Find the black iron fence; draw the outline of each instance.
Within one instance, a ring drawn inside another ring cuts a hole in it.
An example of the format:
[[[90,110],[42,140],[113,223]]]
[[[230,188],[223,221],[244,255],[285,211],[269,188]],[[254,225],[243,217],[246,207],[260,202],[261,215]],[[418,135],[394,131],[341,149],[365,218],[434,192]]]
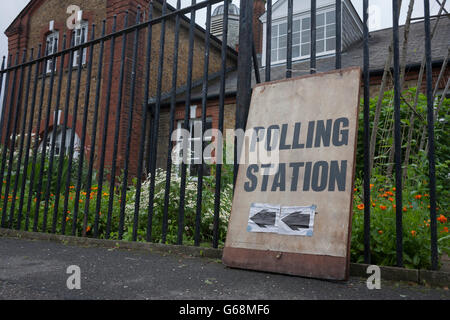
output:
[[[74,36],[64,35],[61,48],[57,41],[8,56],[6,67],[4,57],[0,77],[0,91],[3,95],[0,140],[3,144],[1,151],[0,190],[2,197],[1,226],[15,229],[109,238],[155,241],[183,244],[189,232],[196,246],[210,240],[213,247],[218,247],[226,229],[221,220],[221,211],[232,209],[222,204],[225,185],[223,164],[215,164],[211,179],[206,179],[204,166],[199,164],[195,181],[195,210],[187,220],[186,211],[187,201],[192,203],[187,163],[173,169],[171,133],[176,129],[175,113],[182,97],[184,117],[180,125],[189,131],[191,101],[195,80],[201,85],[201,128],[207,128],[208,89],[212,73],[218,73],[219,84],[217,128],[223,133],[229,61],[234,51],[227,47],[229,2],[216,0],[193,1],[190,7],[182,8],[179,0],[175,9],[163,1],[150,2],[150,7],[121,15],[121,26],[115,16],[110,26],[104,21],[99,34],[93,24],[89,29],[90,39],[77,44]],[[252,88],[252,81],[261,81],[252,29],[253,19],[253,1],[241,0],[239,46],[235,119],[235,128],[245,128]],[[397,266],[403,266],[402,191],[402,159],[400,103],[399,1],[393,0],[393,40],[395,195]],[[432,269],[438,266],[434,125],[430,16],[430,2],[424,1],[426,81],[428,104],[428,143],[431,246]],[[363,0],[364,140],[364,255],[366,263],[370,263],[371,206],[370,137],[370,69],[368,15],[369,0]],[[272,27],[272,0],[268,0],[266,6],[267,21],[265,51],[265,81],[271,81]],[[316,0],[311,0],[309,73],[316,73],[317,51]],[[287,25],[286,78],[292,77],[293,63],[293,0],[288,0]],[[335,7],[335,69],[342,67],[342,2],[338,0]],[[222,42],[210,34],[212,5],[224,4]],[[161,150],[161,117],[163,104],[168,105],[168,147]],[[201,10],[206,11],[205,30],[195,24],[196,13]],[[162,180],[158,181],[157,158],[160,153],[165,153]],[[196,74],[196,43],[201,43],[201,75]],[[180,35],[189,37],[186,47],[181,48]],[[207,211],[210,216],[207,226],[202,225]],[[210,57],[217,54],[214,72]],[[179,58],[183,48],[187,50],[185,60]],[[176,236],[168,239],[174,227]],[[234,165],[234,180],[238,168]],[[213,42],[217,44],[213,52]]]

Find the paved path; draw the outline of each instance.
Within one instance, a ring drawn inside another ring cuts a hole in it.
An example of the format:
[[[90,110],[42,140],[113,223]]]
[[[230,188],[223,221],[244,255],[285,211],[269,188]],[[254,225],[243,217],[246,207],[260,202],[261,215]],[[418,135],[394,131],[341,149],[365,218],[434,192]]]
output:
[[[433,289],[417,285],[399,284],[383,281],[381,290],[368,290],[363,279],[352,278],[347,282],[333,282],[227,268],[215,260],[175,255],[113,249],[68,246],[58,243],[43,241],[34,241],[6,238],[0,238],[0,299],[172,299],[238,299],[276,299],[280,300],[303,299],[450,299],[450,290]],[[69,265],[78,265],[81,269],[81,290],[68,290],[65,282],[69,276],[65,271]]]

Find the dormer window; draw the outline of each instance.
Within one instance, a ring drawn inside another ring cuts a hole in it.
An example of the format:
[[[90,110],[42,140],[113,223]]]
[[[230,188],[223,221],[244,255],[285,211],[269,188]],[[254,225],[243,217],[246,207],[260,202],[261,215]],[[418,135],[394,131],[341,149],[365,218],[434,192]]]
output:
[[[317,55],[332,54],[335,50],[335,36],[336,32],[335,17],[335,13],[334,8],[318,12],[316,19],[316,24],[317,28],[316,35],[316,51]],[[301,59],[308,58],[310,54],[311,44],[311,19],[309,14],[302,14],[294,17],[293,24],[292,55],[293,59]],[[272,29],[272,46],[271,59],[272,63],[282,63],[286,61],[287,51],[287,20],[284,19],[279,21],[273,22]]]
[[[322,0],[316,2],[316,56],[334,55],[336,50],[336,0]],[[310,59],[311,49],[311,14],[310,1],[294,1],[293,4],[292,57],[294,61],[305,60]],[[274,65],[286,63],[287,55],[287,39],[288,5],[287,0],[279,0],[274,3],[272,9],[271,64]],[[362,40],[363,34],[363,24],[357,12],[353,6],[351,0],[341,0],[342,6],[341,17],[341,51],[344,51],[355,43]],[[263,25],[263,30],[266,31],[267,25],[267,14],[265,13],[259,18]],[[266,48],[267,41],[266,37],[267,33],[263,31],[263,48]],[[266,50],[263,50],[262,61],[262,65],[266,66]]]
[[[59,33],[58,31],[54,31],[48,35],[46,39],[47,46],[47,50],[46,51],[48,55],[54,54],[58,51]],[[52,58],[47,61],[46,73],[51,73],[52,71],[52,67],[55,72],[56,70],[56,62],[54,66],[52,66]]]
[[[84,43],[87,41],[88,33],[88,22],[83,20],[73,32],[74,40],[74,45],[76,46]],[[74,53],[73,61],[73,65],[74,67],[78,66],[79,55],[80,51],[78,50],[77,49]],[[86,58],[87,48],[83,48],[82,52],[81,63],[82,65],[86,64]]]

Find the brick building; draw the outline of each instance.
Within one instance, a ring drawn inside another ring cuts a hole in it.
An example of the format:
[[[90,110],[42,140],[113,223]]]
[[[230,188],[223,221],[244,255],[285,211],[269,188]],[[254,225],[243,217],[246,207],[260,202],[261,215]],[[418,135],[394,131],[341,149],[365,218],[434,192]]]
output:
[[[117,31],[124,28],[126,12],[128,11],[128,26],[135,24],[139,5],[141,9],[140,22],[148,19],[149,0],[31,0],[6,30],[9,54],[14,57],[26,50],[28,59],[32,47],[36,59],[39,45],[42,44],[41,55],[62,51],[64,41],[67,47],[83,43],[101,35],[102,23],[106,21],[106,34],[112,33],[115,16],[117,20]],[[97,81],[101,81],[101,98],[96,131],[95,156],[97,167],[102,144],[102,134],[105,122],[107,100],[110,100],[109,107],[105,156],[105,167],[110,166],[113,156],[114,142],[119,96],[122,37],[118,36],[115,42],[111,90],[108,97],[108,83],[111,49],[111,41],[106,41],[101,80],[97,79],[99,64],[99,45],[94,46],[89,97],[86,105],[87,68],[90,55],[89,48],[85,48],[79,58],[76,51],[71,67],[69,61],[69,53],[64,56],[62,77],[61,96],[57,97],[57,87],[61,62],[60,58],[56,59],[51,111],[49,122],[47,143],[56,138],[56,145],[61,144],[61,129],[64,125],[64,110],[68,87],[69,68],[72,72],[70,84],[69,107],[67,131],[75,130],[75,147],[79,149],[83,132],[83,116],[87,109],[86,141],[84,148],[86,157],[91,151],[93,143],[91,133],[94,123],[94,105]],[[145,56],[147,32],[145,28],[140,31],[139,38],[133,123],[130,147],[130,175],[136,174],[140,141],[140,130],[143,114],[145,63]],[[117,173],[123,168],[127,143],[126,135],[129,115],[131,82],[130,78],[133,54],[133,33],[128,33],[124,63],[124,80],[123,84],[117,159]],[[41,67],[36,90],[38,94],[36,105],[42,104],[44,111],[39,125],[37,116],[27,118],[26,122],[33,121],[33,131],[42,139],[44,135],[46,119],[44,115],[48,100],[51,74],[50,60],[44,73]],[[175,33],[175,19],[169,19],[166,23],[162,94],[171,93],[173,57]],[[189,34],[189,19],[183,16],[180,23],[179,49],[177,87],[186,86],[188,68]],[[149,96],[151,101],[156,97],[161,27],[161,23],[157,23],[152,28],[151,59]],[[194,35],[194,57],[192,75],[193,84],[201,81],[203,75],[205,30],[196,24]],[[221,66],[221,40],[211,35],[210,47],[209,74],[217,76]],[[228,50],[227,66],[232,69],[236,68],[237,53],[231,46]],[[153,19],[162,15],[163,0],[155,0],[153,4]],[[77,62],[81,62],[79,95],[75,96],[79,66]],[[67,26],[78,18],[76,14],[81,15],[81,22],[73,30]],[[160,126],[163,132],[168,120],[163,113],[161,117]],[[82,14],[69,10],[73,5],[78,6]],[[216,112],[212,107],[208,114],[216,120]],[[39,102],[39,93],[44,83],[43,100]],[[78,113],[74,114],[75,99],[78,99]],[[167,14],[176,9],[167,5]],[[22,107],[18,114],[19,119],[24,116]],[[148,117],[148,133],[151,129],[150,117]],[[185,117],[177,112],[177,120]],[[67,149],[70,134],[66,133]],[[95,23],[95,36],[91,31]],[[4,116],[8,119],[8,109]],[[146,148],[150,141],[145,141]],[[57,145],[56,153],[60,152]]]
[[[25,49],[37,48],[38,44],[57,38],[57,50],[62,50],[63,34],[67,34],[67,43],[83,41],[92,37],[91,28],[87,29],[92,23],[96,24],[96,37],[100,32],[102,21],[107,20],[107,33],[112,31],[113,19],[116,14],[118,29],[123,28],[125,11],[129,10],[129,22],[135,22],[138,5],[148,9],[148,0],[32,0],[6,31],[9,42],[9,53],[13,55]],[[165,49],[162,85],[162,102],[157,143],[158,147],[157,166],[165,168],[168,148],[170,120],[170,103],[175,21],[169,20],[166,27]],[[111,98],[105,157],[105,166],[111,163],[113,154],[116,113],[119,90],[119,66],[121,62],[121,36],[115,48],[111,95],[107,95],[106,79],[109,75],[110,42],[106,42],[102,81],[102,90],[97,132],[102,133],[105,116],[106,101]],[[207,115],[208,127],[217,128],[219,120],[219,100],[221,56],[220,27],[223,15],[223,6],[214,10],[208,86]],[[343,0],[342,35],[342,67],[362,66],[363,56],[362,23],[350,1]],[[318,28],[324,30],[318,34],[317,72],[334,70],[334,38],[335,22],[333,18],[335,1],[321,0],[317,2]],[[308,29],[307,24],[309,9],[294,1],[294,28],[293,77],[309,73]],[[273,7],[273,23],[276,33],[272,34],[272,59],[271,68],[272,80],[283,79],[286,73],[285,48],[286,0],[278,0]],[[371,96],[377,95],[392,36],[392,28],[371,32],[369,42],[370,48]],[[195,34],[192,99],[190,105],[190,128],[201,119],[203,62],[205,30],[196,25]],[[224,129],[234,128],[237,84],[237,50],[235,46],[237,37],[236,33],[228,35],[228,52],[224,115]],[[174,128],[181,128],[185,117],[189,19],[183,16],[180,33],[179,60],[177,87],[177,101]],[[132,175],[136,172],[140,140],[140,128],[144,95],[143,70],[145,66],[145,45],[139,45],[139,53],[134,117],[130,148],[130,171]],[[406,63],[406,86],[415,86],[424,52],[424,34],[423,21],[411,24]],[[260,64],[260,71],[263,82],[266,65],[265,5],[263,0],[254,0],[254,14],[253,29],[256,53]],[[440,21],[432,41],[433,55],[433,74],[435,83],[443,63],[448,54],[450,22],[444,17]],[[130,92],[130,78],[126,76],[123,91],[123,103],[120,116],[117,168],[122,168],[127,145],[126,134],[128,123]],[[148,106],[150,112],[154,109],[157,87],[160,23],[154,25],[152,41],[151,77]],[[68,16],[67,9],[70,4],[77,4],[82,10],[83,25],[74,32],[66,27]],[[81,90],[79,96],[81,106],[83,104],[87,79],[85,70],[89,53],[87,49],[82,56]],[[132,36],[129,35],[125,56],[125,75],[130,74],[132,57]],[[230,30],[238,30],[238,7],[230,5]],[[80,107],[75,129],[78,137],[82,136],[81,120],[84,107]],[[55,128],[55,122],[62,126],[63,113],[51,116],[49,129]],[[161,15],[163,0],[156,0],[154,4],[154,17]],[[98,69],[98,45],[93,52],[93,76]],[[437,85],[440,93],[445,86],[449,75],[448,65],[441,82]],[[69,110],[67,128],[73,128],[73,101]],[[63,84],[67,81],[69,62],[66,55],[64,63]],[[47,86],[44,97],[44,107],[48,92],[49,76],[40,77],[38,91],[44,78]],[[51,110],[63,110],[66,85],[62,85],[61,105]],[[93,126],[93,111],[90,106],[87,119],[89,129]],[[87,134],[85,150],[89,154],[93,142]],[[101,144],[101,134],[97,134],[96,152],[97,160]],[[95,90],[90,90],[90,105],[95,98]],[[139,42],[145,43],[146,32],[142,31]],[[93,89],[98,80],[94,76],[90,84]],[[45,125],[40,125],[39,133],[42,137]],[[72,80],[72,93],[76,85],[75,75]],[[74,76],[78,69],[78,65],[72,65]],[[147,128],[151,126],[149,117]],[[403,35],[403,26],[399,32]],[[175,9],[169,6],[168,11]],[[59,68],[59,60],[55,68]],[[432,26],[437,22],[433,19]],[[146,18],[144,13],[141,20]]]

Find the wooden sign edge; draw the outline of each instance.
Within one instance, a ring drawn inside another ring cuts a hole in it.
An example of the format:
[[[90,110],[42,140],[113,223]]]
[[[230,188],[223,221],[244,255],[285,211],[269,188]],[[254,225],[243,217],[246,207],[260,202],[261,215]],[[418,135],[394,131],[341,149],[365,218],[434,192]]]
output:
[[[362,69],[358,66],[330,71],[300,76],[287,79],[277,80],[258,84],[253,88],[263,86],[313,77],[323,76],[332,74],[350,72],[354,70],[359,70],[359,83],[358,94],[356,103],[358,107],[356,113],[356,120],[355,133],[353,161],[349,219],[348,227],[347,252],[346,257],[340,257],[325,255],[319,255],[251,249],[226,246],[226,242],[223,250],[222,259],[222,263],[226,266],[232,268],[244,269],[269,272],[314,278],[333,280],[348,280],[349,276],[353,209],[354,183],[355,177],[357,148],[359,124],[359,104],[361,92],[362,76]],[[231,222],[231,212],[228,224],[228,229]],[[344,269],[341,268],[344,263]]]

